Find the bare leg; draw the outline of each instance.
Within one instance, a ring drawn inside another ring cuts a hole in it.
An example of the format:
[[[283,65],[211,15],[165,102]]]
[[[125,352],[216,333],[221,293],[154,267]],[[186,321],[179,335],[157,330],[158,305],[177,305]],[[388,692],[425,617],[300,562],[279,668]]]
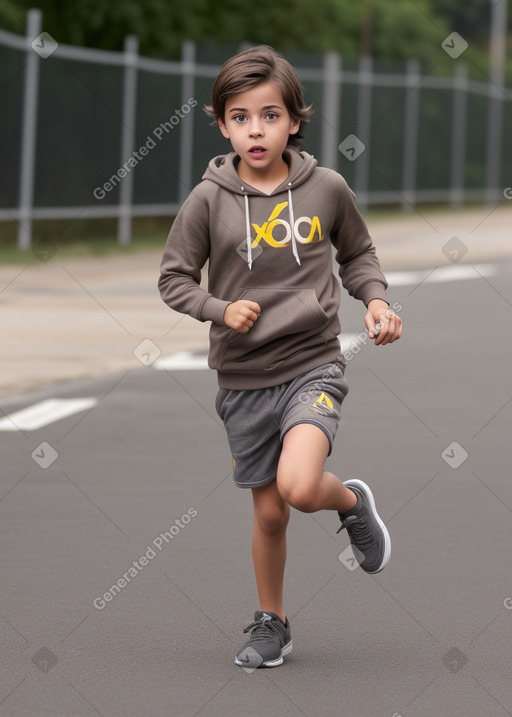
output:
[[[327,437],[321,429],[313,424],[303,423],[293,427],[285,434],[277,475],[277,485],[281,495],[287,503],[304,512],[314,512],[324,509],[346,512],[355,506],[357,499],[353,491],[348,488],[332,473],[323,470],[329,447]]]
[[[269,484],[260,488],[252,489],[254,510],[254,524],[252,540],[252,550],[254,569],[261,610],[275,613],[285,622],[285,616],[283,605],[283,586],[286,557],[286,530],[290,513],[289,507],[280,495],[275,481]]]

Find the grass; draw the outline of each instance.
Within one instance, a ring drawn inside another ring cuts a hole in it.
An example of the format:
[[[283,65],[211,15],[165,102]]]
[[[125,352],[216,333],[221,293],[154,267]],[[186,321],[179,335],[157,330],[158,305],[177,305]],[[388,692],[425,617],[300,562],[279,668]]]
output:
[[[32,250],[18,250],[16,243],[16,234],[17,228],[15,223],[0,225],[0,264],[21,264],[26,265],[44,263],[54,254],[63,259],[74,259],[100,257],[112,255],[128,255],[150,251],[163,251],[167,235],[172,222],[172,217],[164,220],[134,220],[131,243],[123,246],[116,241],[116,220],[78,221],[74,223],[56,221],[34,222],[32,244]]]
[[[97,257],[102,257],[110,255],[127,255],[150,251],[163,251],[166,239],[165,235],[140,236],[134,237],[129,245],[121,246],[114,237],[95,237],[87,239],[79,239],[62,244],[49,239],[36,239],[33,243],[32,250],[23,251],[12,245],[4,245],[0,240],[0,264],[39,264],[56,254],[63,259],[73,259]]]

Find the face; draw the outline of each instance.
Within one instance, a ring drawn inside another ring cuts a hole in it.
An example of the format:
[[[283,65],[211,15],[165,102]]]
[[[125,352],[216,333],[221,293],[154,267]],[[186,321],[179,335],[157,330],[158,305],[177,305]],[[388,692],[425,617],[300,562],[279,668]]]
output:
[[[291,119],[284,103],[281,90],[272,82],[268,82],[241,93],[232,96],[226,104],[224,120],[217,120],[224,138],[229,139],[235,152],[239,154],[242,164],[252,172],[271,175],[273,170],[279,171],[283,164],[282,154],[287,144],[290,134],[297,134],[300,122]]]

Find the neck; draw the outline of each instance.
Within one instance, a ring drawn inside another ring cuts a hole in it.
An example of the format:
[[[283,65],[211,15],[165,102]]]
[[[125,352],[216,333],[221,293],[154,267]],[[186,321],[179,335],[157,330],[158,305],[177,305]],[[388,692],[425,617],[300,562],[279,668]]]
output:
[[[282,162],[276,167],[268,168],[268,171],[262,171],[254,170],[249,166],[242,162],[239,163],[237,169],[240,179],[244,182],[249,184],[254,188],[269,194],[281,184],[285,181],[289,173],[289,166],[282,158]]]

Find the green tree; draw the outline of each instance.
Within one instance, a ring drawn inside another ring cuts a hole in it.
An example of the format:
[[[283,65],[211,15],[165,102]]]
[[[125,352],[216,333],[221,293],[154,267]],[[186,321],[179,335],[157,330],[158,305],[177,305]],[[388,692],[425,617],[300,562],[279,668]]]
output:
[[[10,0],[0,0],[0,27],[9,30],[20,33],[24,31],[26,14],[25,8],[21,7]]]
[[[480,44],[485,44],[488,38],[490,21],[491,5],[497,0],[431,0],[432,7],[437,15],[445,19],[448,25],[450,31],[456,31],[461,35],[469,42],[473,41]],[[507,0],[501,0],[500,1],[507,2]]]
[[[383,57],[402,59],[413,56],[428,62],[438,50],[445,21],[433,15],[429,0],[368,0],[358,3],[348,0],[261,0],[257,3],[234,0],[170,0],[72,0],[21,0],[17,6],[26,9],[36,6],[44,12],[44,29],[62,43],[118,50],[122,48],[123,38],[128,34],[139,35],[141,54],[172,59],[178,58],[182,40],[189,39],[202,43],[214,43],[233,46],[242,42],[270,44],[282,52],[299,51],[312,52],[337,51],[347,57],[356,57],[362,49]],[[13,9],[12,0],[0,0],[3,6],[12,8],[0,14],[6,27],[23,33],[25,18]]]

